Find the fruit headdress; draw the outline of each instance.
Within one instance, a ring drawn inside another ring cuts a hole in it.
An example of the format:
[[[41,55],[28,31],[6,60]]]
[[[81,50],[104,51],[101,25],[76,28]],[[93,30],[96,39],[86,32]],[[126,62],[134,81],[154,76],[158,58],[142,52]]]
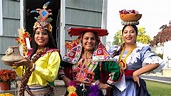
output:
[[[142,14],[139,14],[139,12],[135,10],[126,10],[124,9],[119,11],[121,20],[122,20],[121,24],[124,25],[138,25],[139,23],[140,18],[141,20]]]

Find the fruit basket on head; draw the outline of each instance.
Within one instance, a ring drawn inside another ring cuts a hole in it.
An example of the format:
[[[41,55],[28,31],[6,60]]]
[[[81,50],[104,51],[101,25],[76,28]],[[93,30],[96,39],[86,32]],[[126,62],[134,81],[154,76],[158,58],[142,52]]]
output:
[[[122,23],[121,21],[122,25],[138,25],[139,23],[140,18],[141,20],[142,14],[139,14],[139,12],[135,10],[127,10],[123,9],[125,10],[120,10],[119,13],[120,13],[120,17],[122,21]]]

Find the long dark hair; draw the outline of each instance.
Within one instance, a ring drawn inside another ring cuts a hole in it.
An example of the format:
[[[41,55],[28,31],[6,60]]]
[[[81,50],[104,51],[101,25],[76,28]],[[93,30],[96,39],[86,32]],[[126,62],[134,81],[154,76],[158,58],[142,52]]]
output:
[[[34,39],[34,38],[36,31],[35,29],[32,35],[32,40],[31,44],[33,49],[33,53],[32,51],[30,58],[34,64],[34,61],[35,63],[37,59],[41,57],[42,53],[45,53],[48,48],[52,48],[57,49],[57,47],[54,39],[50,31],[46,30],[48,34],[49,38],[49,40],[47,44],[44,49],[36,54],[37,55],[33,57],[35,58],[32,58],[33,54],[35,54],[38,48],[38,46]],[[28,93],[30,96],[34,96],[30,90],[28,90],[27,91],[26,88],[30,88],[29,87],[27,84],[28,81],[30,76],[31,76],[31,75],[33,71],[34,70],[30,70],[30,67],[26,67],[25,70],[25,74],[23,74],[23,76],[21,80],[21,84],[19,92],[19,96],[24,96],[24,93],[25,89]],[[60,57],[61,59],[61,56],[59,53]]]
[[[123,48],[125,44],[124,42],[122,45],[121,43],[119,50],[117,50],[117,51],[113,53],[112,57],[117,56],[115,55],[119,55]],[[138,29],[136,25],[125,25],[122,29],[122,35],[124,31],[124,29],[128,26],[132,26],[136,33],[137,36],[138,34]]]

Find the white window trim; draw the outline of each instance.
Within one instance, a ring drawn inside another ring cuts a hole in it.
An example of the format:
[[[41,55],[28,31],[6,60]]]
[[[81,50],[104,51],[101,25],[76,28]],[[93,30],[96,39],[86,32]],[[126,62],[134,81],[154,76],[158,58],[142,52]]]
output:
[[[61,1],[60,15],[60,52],[62,56],[63,57],[65,53],[65,47],[64,49],[65,41],[65,0],[61,0],[60,3]]]
[[[25,4],[24,0],[20,0],[20,28],[23,28],[24,26],[24,18],[25,20],[24,13],[24,9],[25,11],[24,6],[25,5],[24,2]]]
[[[2,7],[2,0],[0,0],[0,36],[3,35],[3,20]]]
[[[103,0],[102,13],[101,27],[103,29],[107,29],[107,2],[108,4],[107,0]],[[101,40],[106,47],[106,36],[102,36],[104,37],[101,37]]]

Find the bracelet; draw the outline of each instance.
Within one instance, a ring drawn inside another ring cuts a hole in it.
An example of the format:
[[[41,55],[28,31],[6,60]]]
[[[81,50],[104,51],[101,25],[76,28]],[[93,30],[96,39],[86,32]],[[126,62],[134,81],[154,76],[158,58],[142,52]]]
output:
[[[34,62],[33,65],[31,69],[30,70],[30,71],[34,71],[36,66],[36,64]]]
[[[106,85],[110,88],[113,86],[110,86],[107,82]]]
[[[13,69],[16,69],[18,67],[16,66],[12,66]]]

